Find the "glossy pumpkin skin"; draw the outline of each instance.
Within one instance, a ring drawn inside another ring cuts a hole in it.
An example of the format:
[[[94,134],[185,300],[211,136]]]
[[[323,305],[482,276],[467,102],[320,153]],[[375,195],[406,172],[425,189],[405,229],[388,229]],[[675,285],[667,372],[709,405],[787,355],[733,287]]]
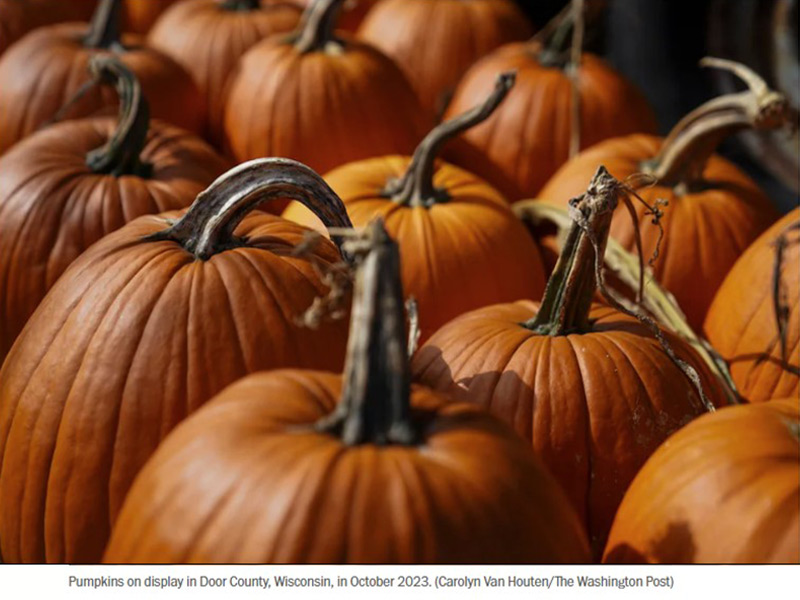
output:
[[[321,173],[343,164],[371,157],[399,153],[410,154],[423,136],[428,122],[404,76],[390,60],[374,49],[356,41],[346,41],[344,47],[334,46],[326,50],[302,54],[289,42],[279,37],[261,41],[242,57],[238,73],[232,77],[225,112],[226,143],[238,161],[268,156],[280,156],[299,160]],[[251,115],[265,115],[255,121]]]
[[[797,396],[764,404],[735,406],[704,416],[669,438],[647,462],[627,492],[613,525],[604,558],[605,562],[694,563],[799,563],[800,559],[800,415]]]
[[[592,332],[559,336],[538,335],[520,325],[537,313],[538,305],[529,301],[480,308],[449,322],[424,344],[412,361],[414,380],[438,390],[448,391],[458,399],[480,405],[514,428],[531,446],[561,484],[587,530],[592,547],[599,557],[617,508],[626,489],[649,455],[673,432],[705,411],[694,387],[662,349],[650,331],[634,319],[607,307],[595,304],[591,312]],[[723,402],[710,374],[690,349],[672,336],[668,336],[677,354],[700,372],[705,392],[716,405]]]
[[[358,38],[382,51],[396,62],[404,71],[425,108],[434,113],[442,111],[461,77],[474,62],[502,44],[527,39],[533,34],[533,27],[512,0],[381,0],[368,14],[358,31]],[[492,77],[505,69],[498,69]],[[471,109],[474,103],[465,107]]]
[[[530,43],[512,43],[498,49],[475,64],[464,76],[457,87],[445,118],[468,109],[492,87],[496,73],[513,69],[517,72],[515,89],[503,105],[485,122],[467,132],[446,151],[445,156],[453,162],[479,175],[497,187],[512,202],[523,199],[535,198],[545,183],[570,156],[572,91],[570,79],[562,68],[543,66]],[[581,148],[587,148],[605,139],[641,132],[656,133],[657,125],[654,114],[640,92],[599,57],[588,53],[582,55],[579,77]]]
[[[415,385],[411,398],[412,409],[426,422],[422,444],[411,446],[344,445],[337,437],[314,431],[313,424],[333,410],[341,391],[341,376],[319,372],[281,371],[255,374],[232,385],[170,435],[143,470],[126,501],[103,560],[113,563],[556,563],[588,562],[588,552],[580,526],[557,486],[518,438],[500,423],[469,406],[451,403],[447,397]]]
[[[0,59],[0,137],[0,153],[4,152],[15,143],[34,132],[55,116],[58,111],[90,78],[87,67],[90,56],[108,51],[83,47],[82,40],[88,30],[88,24],[67,23],[38,29],[8,51]],[[127,50],[117,55],[135,74],[150,105],[151,115],[191,131],[202,132],[205,122],[205,109],[202,98],[190,76],[178,64],[158,51],[144,47],[142,38],[134,35],[122,35],[122,41]],[[117,105],[117,96],[113,90],[94,87],[61,115],[66,120],[92,115],[103,109],[110,114]]]
[[[125,30],[141,34],[147,34],[163,12],[169,9],[173,5],[187,0],[124,0],[122,9],[123,19],[123,27]]]
[[[221,141],[226,84],[230,75],[235,69],[240,57],[255,44],[270,35],[292,31],[297,26],[301,12],[293,6],[284,2],[263,2],[263,9],[250,11],[225,10],[217,0],[185,0],[163,13],[148,37],[148,44],[172,58],[191,74],[206,99],[210,132],[215,141]]]
[[[705,335],[712,345],[729,364],[732,377],[742,395],[751,402],[760,402],[782,397],[797,397],[800,392],[800,258],[800,249],[797,243],[786,247],[782,272],[782,282],[789,311],[786,333],[788,365],[783,364],[774,309],[772,292],[775,251],[774,242],[787,226],[800,220],[800,209],[795,209],[777,222],[759,237],[738,260],[728,274],[714,299],[704,324]]]
[[[651,205],[660,199],[668,201],[662,221],[664,232],[659,256],[652,266],[655,278],[674,295],[694,330],[700,332],[707,311],[724,278],[741,254],[778,217],[771,202],[751,179],[730,162],[712,154],[702,175],[708,184],[705,189],[686,191],[658,184],[636,190]],[[619,181],[641,172],[643,163],[657,155],[662,138],[644,135],[633,135],[602,142],[583,152],[562,167],[540,192],[539,198],[566,206],[569,199],[582,193],[598,165],[603,164]],[[631,251],[635,251],[634,225],[626,208],[620,205],[612,221],[611,236]],[[659,231],[641,203],[634,201],[645,257],[651,257],[659,237]]]
[[[0,55],[4,52],[7,48],[34,28],[65,21],[86,21],[91,17],[96,5],[96,0],[0,0]]]
[[[346,165],[327,174],[325,179],[343,200],[354,226],[365,226],[376,217],[383,217],[388,233],[399,242],[403,285],[406,294],[418,301],[421,343],[450,320],[470,310],[490,304],[529,297],[540,298],[545,284],[543,268],[538,249],[521,223],[513,214],[500,194],[476,176],[444,162],[437,163],[433,181],[436,188],[447,190],[452,198],[428,208],[404,206],[382,196],[382,191],[390,180],[403,176],[410,163],[409,157],[389,156]],[[284,217],[321,231],[324,225],[307,209],[295,201],[284,211]]]
[[[292,257],[293,247],[304,239],[305,229],[282,219],[261,213],[248,215],[236,230],[243,244],[200,261],[174,241],[143,241],[144,237],[167,229],[166,218],[178,214],[140,217],[96,243],[73,263],[37,309],[9,354],[0,374],[0,548],[5,562],[99,562],[111,528],[134,477],[162,439],[179,422],[230,383],[251,372],[289,366],[337,371],[342,369],[348,319],[325,323],[315,331],[299,327],[294,320],[326,289],[309,258]],[[333,244],[324,239],[313,255],[322,267],[342,259]]]
[[[21,141],[0,160],[0,316],[0,364],[30,316],[48,291],[69,265],[94,242],[139,216],[184,208],[191,204],[197,195],[228,167],[227,161],[199,138],[173,126],[160,122],[152,123],[140,158],[153,168],[148,176],[125,175],[120,177],[94,172],[86,165],[86,154],[107,143],[117,127],[116,119],[94,118],[58,123]]]

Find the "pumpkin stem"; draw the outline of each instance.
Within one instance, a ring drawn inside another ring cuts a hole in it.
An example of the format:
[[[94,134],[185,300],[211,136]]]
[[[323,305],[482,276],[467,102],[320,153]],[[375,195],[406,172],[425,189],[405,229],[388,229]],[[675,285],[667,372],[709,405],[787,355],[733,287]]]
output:
[[[783,267],[786,248],[791,244],[800,242],[796,239],[790,241],[789,237],[791,233],[800,231],[800,221],[796,221],[784,229],[774,242],[775,256],[773,268],[772,288],[773,309],[781,352],[781,359],[785,365],[789,365],[787,332],[791,308],[786,290],[783,284]]]
[[[514,85],[516,76],[514,70],[499,74],[493,90],[483,103],[460,115],[435,127],[423,140],[416,149],[406,173],[402,177],[390,180],[384,190],[383,195],[402,205],[429,207],[437,203],[446,201],[450,198],[446,191],[435,187],[433,181],[435,161],[443,144],[458,135],[482,122],[492,115]]]
[[[413,444],[419,439],[418,432],[412,421],[410,406],[410,370],[405,337],[405,319],[398,244],[388,236],[382,219],[375,219],[364,231],[360,237],[347,243],[356,258],[357,269],[342,395],[335,411],[317,423],[317,430],[339,436],[345,444],[351,446],[365,443],[378,444]]]
[[[121,0],[100,0],[94,13],[91,21],[89,31],[85,37],[83,42],[85,47],[92,48],[113,50],[121,47],[120,37],[121,33],[120,28],[120,22]]]
[[[613,213],[617,206],[620,187],[619,182],[601,165],[590,182],[586,193],[570,200],[569,210],[572,223],[553,273],[548,281],[540,309],[535,317],[522,325],[538,334],[556,336],[590,331],[589,313],[597,285],[595,273],[596,249],[603,255],[607,242]]]
[[[578,64],[584,45],[585,32],[591,34],[595,32],[594,24],[605,11],[605,2],[581,0],[573,0],[532,37],[528,43],[532,55],[539,64],[548,68],[554,68],[563,70]],[[576,45],[578,50],[576,60]]]
[[[788,123],[796,123],[797,114],[789,105],[784,95],[770,89],[761,77],[744,65],[728,60],[706,57],[700,61],[700,66],[720,68],[735,74],[747,84],[747,90],[714,98],[692,111],[679,121],[664,141],[657,156],[643,165],[643,170],[657,179],[662,185],[690,187],[703,181],[702,175],[708,160],[724,138],[740,130],[750,128],[763,130],[780,128]]]
[[[266,158],[252,160],[239,165],[221,176],[199,195],[183,217],[167,229],[148,237],[151,241],[171,240],[179,243],[200,260],[207,260],[215,254],[240,245],[241,241],[234,236],[234,231],[245,216],[263,202],[277,198],[297,200],[313,212],[329,229],[352,228],[352,224],[341,200],[320,176],[310,168],[294,160],[278,158]],[[330,235],[340,248],[343,240],[339,233]]]
[[[329,43],[336,41],[334,32],[342,5],[344,0],[315,0],[304,12],[301,21],[299,35],[295,43],[295,47],[299,53],[306,53],[324,50]]]
[[[261,8],[261,0],[225,0],[219,5],[222,10],[233,12],[248,12],[258,10]]]
[[[102,146],[89,152],[86,157],[86,163],[94,173],[103,173],[118,176],[127,175],[148,176],[153,166],[142,161],[140,156],[145,144],[149,127],[149,109],[148,104],[142,93],[140,84],[133,72],[114,56],[93,56],[89,63],[89,69],[95,80],[101,83],[114,86],[120,98],[118,125],[110,139]]]

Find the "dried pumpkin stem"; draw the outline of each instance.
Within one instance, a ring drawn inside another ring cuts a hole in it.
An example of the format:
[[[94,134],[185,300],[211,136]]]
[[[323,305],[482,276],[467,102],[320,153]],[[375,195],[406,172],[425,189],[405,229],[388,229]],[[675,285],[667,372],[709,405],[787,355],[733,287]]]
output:
[[[725,95],[712,99],[691,112],[678,122],[664,141],[657,156],[643,165],[643,170],[654,177],[663,185],[677,186],[681,185],[689,187],[702,181],[702,175],[707,162],[724,138],[743,129],[774,129],[797,122],[797,114],[790,106],[784,95],[770,89],[762,78],[744,65],[728,60],[707,57],[700,61],[700,65],[726,70],[736,75],[747,84],[748,90]]]
[[[234,235],[234,230],[245,216],[263,202],[278,198],[296,200],[308,208],[329,228],[352,228],[352,224],[341,200],[317,173],[305,165],[289,159],[266,158],[249,161],[238,166],[221,176],[199,195],[184,216],[171,227],[148,238],[153,241],[168,239],[179,243],[198,258],[204,260],[227,249],[240,245],[240,241]],[[331,235],[332,239],[341,247],[343,240],[340,235]]]
[[[405,334],[405,317],[398,245],[389,237],[382,220],[376,219],[366,228],[362,238],[347,242],[349,251],[356,257],[357,268],[353,304],[342,395],[335,411],[317,423],[316,429],[339,436],[345,445],[370,444],[412,444],[418,440],[418,432],[412,421],[410,405],[410,373]]]
[[[89,152],[86,157],[86,163],[93,172],[110,174],[118,177],[124,175],[135,175],[145,177],[149,175],[152,165],[141,160],[141,153],[145,144],[149,127],[149,109],[148,104],[142,93],[140,84],[133,72],[114,56],[95,56],[90,59],[89,69],[94,79],[108,85],[114,86],[120,98],[119,117],[118,124],[112,136],[104,145]]]
[[[511,71],[499,75],[492,91],[483,103],[464,113],[435,127],[423,140],[416,149],[409,166],[403,177],[391,180],[383,191],[383,195],[402,205],[429,207],[439,202],[444,202],[450,199],[446,191],[435,187],[433,180],[435,161],[443,144],[467,130],[486,120],[502,102],[515,83],[516,73]]]
[[[302,17],[300,27],[300,33],[295,43],[295,48],[301,53],[324,51],[327,45],[336,40],[334,32],[344,0],[315,0],[305,11]]]
[[[91,48],[113,50],[121,47],[120,36],[121,35],[120,24],[121,0],[100,0],[94,13],[91,21],[89,31],[83,40],[84,46]]]
[[[786,248],[792,243],[798,243],[798,239],[792,240],[788,239],[791,233],[800,231],[800,220],[791,224],[783,230],[774,242],[775,252],[775,257],[773,269],[772,288],[773,309],[781,352],[781,360],[788,366],[788,347],[787,332],[790,313],[790,307],[786,291],[783,285],[783,265]]]
[[[220,5],[221,9],[232,12],[248,12],[258,10],[261,8],[261,0],[224,0]]]

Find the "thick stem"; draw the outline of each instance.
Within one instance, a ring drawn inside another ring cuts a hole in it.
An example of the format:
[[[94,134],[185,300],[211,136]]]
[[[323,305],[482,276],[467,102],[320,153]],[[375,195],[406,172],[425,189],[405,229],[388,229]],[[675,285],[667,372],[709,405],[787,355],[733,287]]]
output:
[[[515,83],[516,72],[511,71],[499,74],[494,88],[485,101],[471,110],[437,126],[426,136],[416,149],[409,166],[403,177],[390,181],[382,194],[401,205],[429,207],[439,202],[447,201],[449,197],[446,191],[435,187],[433,181],[435,161],[443,144],[456,136],[487,119],[501,103]]]
[[[524,323],[525,327],[539,334],[555,336],[573,333],[584,333],[590,331],[589,313],[597,285],[595,268],[597,252],[604,255],[613,213],[618,204],[619,184],[602,165],[594,175],[585,194],[570,200],[570,215],[573,221],[555,268],[548,282],[539,311],[534,318]]]
[[[663,143],[657,156],[643,166],[644,170],[655,177],[661,184],[675,187],[681,185],[689,187],[703,180],[702,175],[708,160],[724,138],[742,129],[775,129],[797,120],[797,116],[783,95],[768,88],[767,84],[755,72],[736,62],[714,58],[703,58],[700,65],[723,69],[735,74],[749,86],[746,91],[725,95],[711,100],[686,115],[672,130]]]
[[[412,422],[410,406],[410,371],[405,338],[405,318],[398,246],[388,235],[382,220],[376,219],[366,229],[362,238],[352,241],[352,251],[358,258],[358,262],[342,395],[335,411],[317,424],[317,429],[340,437],[345,445],[370,444],[414,444],[419,438],[417,429]]]
[[[85,47],[100,49],[113,49],[121,47],[120,36],[121,36],[120,23],[121,0],[100,0],[93,15],[89,31],[85,37],[83,42]]]
[[[89,152],[86,157],[86,163],[93,172],[109,174],[116,176],[129,175],[146,176],[150,173],[151,165],[142,161],[140,156],[145,144],[149,127],[149,109],[148,104],[142,93],[140,84],[133,72],[114,56],[106,55],[98,55],[90,58],[89,69],[95,80],[115,87],[120,100],[118,125],[110,139],[102,146]]]
[[[258,10],[261,8],[261,0],[223,0],[220,5],[223,10],[233,12],[248,12]]]
[[[344,0],[315,0],[305,11],[301,20],[300,34],[295,43],[295,47],[299,53],[306,53],[318,51],[324,51],[327,45],[336,40],[334,33],[342,5]]]
[[[306,166],[294,160],[275,158],[253,160],[239,165],[221,176],[199,195],[184,216],[168,229],[153,235],[149,239],[157,241],[167,239],[177,242],[199,259],[206,260],[215,254],[241,244],[234,234],[234,230],[245,216],[263,202],[277,198],[296,200],[308,208],[329,228],[352,228],[352,224],[341,200],[319,175]],[[337,235],[331,235],[332,239],[341,247],[342,239]]]

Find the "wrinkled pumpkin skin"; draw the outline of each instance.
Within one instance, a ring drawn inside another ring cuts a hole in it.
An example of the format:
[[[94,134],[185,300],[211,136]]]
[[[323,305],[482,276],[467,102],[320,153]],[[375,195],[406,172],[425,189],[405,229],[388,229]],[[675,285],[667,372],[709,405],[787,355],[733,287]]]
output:
[[[571,563],[589,561],[585,537],[563,494],[520,440],[497,421],[478,411],[421,387],[412,388],[411,407],[424,424],[422,443],[409,446],[344,445],[337,437],[313,430],[313,424],[333,410],[341,393],[342,376],[308,371],[282,371],[252,375],[230,386],[167,438],[134,484],[103,559],[112,563]]]

